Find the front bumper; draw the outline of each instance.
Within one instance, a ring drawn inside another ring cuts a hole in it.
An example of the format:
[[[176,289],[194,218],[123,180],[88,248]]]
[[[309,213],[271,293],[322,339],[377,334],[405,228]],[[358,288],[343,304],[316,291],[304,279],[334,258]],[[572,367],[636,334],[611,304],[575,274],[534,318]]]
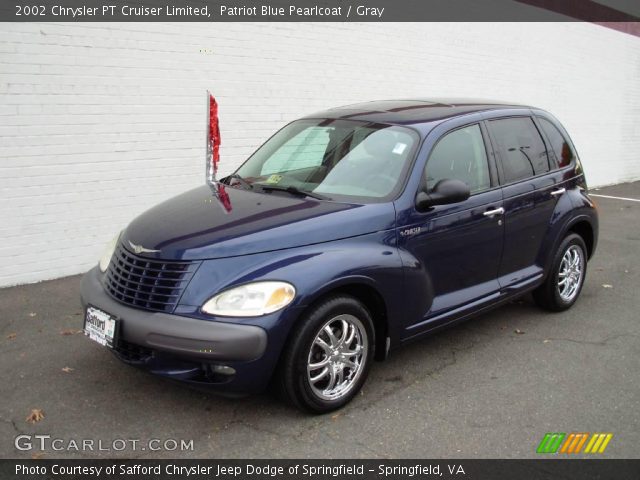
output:
[[[121,360],[160,375],[201,384],[224,385],[231,390],[253,391],[261,389],[267,384],[275,363],[269,359],[262,360],[267,348],[267,332],[258,326],[227,323],[195,319],[178,315],[135,309],[118,302],[106,293],[100,281],[101,273],[97,266],[84,275],[81,284],[81,300],[84,307],[90,304],[121,319],[120,337],[122,344],[113,351]],[[236,373],[232,375],[215,375],[215,366],[231,366]]]

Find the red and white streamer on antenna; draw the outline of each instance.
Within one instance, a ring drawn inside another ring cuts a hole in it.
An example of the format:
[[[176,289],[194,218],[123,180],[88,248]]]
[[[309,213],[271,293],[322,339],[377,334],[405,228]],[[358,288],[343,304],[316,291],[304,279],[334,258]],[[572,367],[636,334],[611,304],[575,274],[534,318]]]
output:
[[[206,179],[208,184],[212,186],[215,184],[219,160],[220,135],[218,117],[218,106],[216,101],[209,91],[207,91],[207,102],[208,106],[207,125],[207,158]]]
[[[231,212],[232,208],[231,201],[224,185],[216,183],[216,178],[219,161],[220,134],[218,116],[218,106],[214,97],[207,90],[207,121],[206,164],[206,182],[211,188],[226,213]]]

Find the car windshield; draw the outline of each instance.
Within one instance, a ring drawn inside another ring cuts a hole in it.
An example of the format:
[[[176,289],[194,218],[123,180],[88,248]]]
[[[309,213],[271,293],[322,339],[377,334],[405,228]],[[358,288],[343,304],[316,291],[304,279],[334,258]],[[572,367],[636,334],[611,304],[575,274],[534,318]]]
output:
[[[254,187],[258,190],[270,191],[285,191],[292,194],[302,194],[309,192],[319,197],[350,201],[380,201],[392,198],[398,191],[409,167],[418,142],[417,132],[404,127],[348,120],[324,119],[306,119],[291,123],[278,132],[255,152],[229,179],[236,178],[234,185]]]

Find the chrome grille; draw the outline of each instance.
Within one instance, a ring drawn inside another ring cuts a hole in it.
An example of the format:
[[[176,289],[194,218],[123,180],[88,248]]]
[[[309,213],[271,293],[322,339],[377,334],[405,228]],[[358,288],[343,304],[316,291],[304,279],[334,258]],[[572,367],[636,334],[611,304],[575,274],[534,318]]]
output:
[[[104,282],[106,291],[115,299],[125,304],[150,310],[165,312],[173,312],[184,290],[198,266],[199,262],[168,261],[144,258],[133,254],[119,244],[116,249],[108,268]]]

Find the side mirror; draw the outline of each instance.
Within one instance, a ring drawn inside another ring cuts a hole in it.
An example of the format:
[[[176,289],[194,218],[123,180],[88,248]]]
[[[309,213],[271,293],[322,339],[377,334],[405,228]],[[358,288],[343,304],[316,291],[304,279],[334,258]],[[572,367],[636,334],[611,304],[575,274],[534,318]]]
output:
[[[431,192],[422,191],[417,194],[416,199],[416,209],[423,210],[432,206],[449,204],[461,202],[469,198],[470,194],[470,190],[468,185],[460,180],[452,179],[443,179],[437,183]]]

